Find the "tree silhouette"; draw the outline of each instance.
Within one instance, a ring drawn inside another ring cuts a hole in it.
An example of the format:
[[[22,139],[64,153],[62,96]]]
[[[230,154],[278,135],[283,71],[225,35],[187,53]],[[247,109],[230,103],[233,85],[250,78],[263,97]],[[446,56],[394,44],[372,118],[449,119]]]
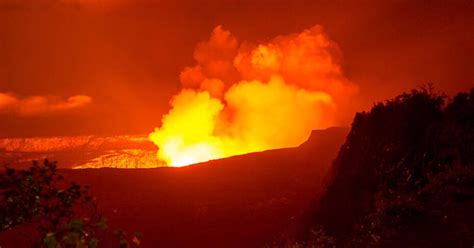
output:
[[[468,93],[460,93],[448,102],[445,96],[434,94],[430,87],[406,93],[386,102],[376,104],[369,112],[357,113],[354,119],[351,130],[334,163],[329,184],[314,218],[314,228],[320,226],[342,246],[392,246],[408,244],[418,246],[465,246],[474,244],[474,172],[473,168],[474,154],[474,88]]]
[[[58,248],[63,247],[97,247],[106,234],[107,226],[106,220],[98,210],[93,198],[88,192],[88,188],[74,183],[66,183],[62,176],[57,174],[56,163],[45,160],[42,165],[35,161],[28,170],[18,170],[7,168],[4,173],[0,175],[0,231],[6,231],[21,225],[32,225],[37,231],[37,240],[31,245],[38,247]],[[139,246],[141,237],[138,233],[130,240],[121,229],[115,233],[119,239],[119,247]],[[36,237],[32,232],[31,236]]]

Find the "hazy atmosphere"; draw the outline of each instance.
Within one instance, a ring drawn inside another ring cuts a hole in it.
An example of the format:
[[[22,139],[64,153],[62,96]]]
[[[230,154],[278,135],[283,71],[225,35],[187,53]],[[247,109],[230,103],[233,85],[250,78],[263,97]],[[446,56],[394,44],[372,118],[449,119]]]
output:
[[[374,102],[393,97],[405,90],[427,83],[433,83],[436,89],[451,94],[472,87],[474,56],[474,5],[472,1],[426,1],[321,1],[209,1],[65,0],[0,0],[0,137],[17,137],[77,135],[147,134],[161,125],[162,116],[170,110],[170,98],[181,90],[180,74],[185,68],[194,66],[198,43],[209,40],[214,29],[219,26],[230,33],[239,44],[267,44],[278,36],[290,36],[319,25],[336,48],[331,57],[340,68],[340,75],[354,87],[355,91],[342,97],[351,103],[337,111],[338,119],[333,124],[349,126],[355,111],[370,108]]]
[[[15,247],[55,248],[150,247],[308,248],[313,247],[474,247],[474,1],[380,0],[369,1],[283,0],[270,1],[224,0],[0,0],[0,248]]]

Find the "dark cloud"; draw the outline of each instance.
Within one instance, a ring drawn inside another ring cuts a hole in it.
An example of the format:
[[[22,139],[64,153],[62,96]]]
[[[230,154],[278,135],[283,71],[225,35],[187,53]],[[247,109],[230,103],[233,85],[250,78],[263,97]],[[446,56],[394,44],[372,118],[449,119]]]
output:
[[[44,115],[60,113],[66,112],[72,110],[86,106],[92,102],[92,98],[85,95],[77,95],[66,98],[68,99],[63,99],[53,96],[33,96],[22,98],[20,98],[10,93],[4,93],[0,92],[0,113],[13,114],[17,116],[24,117]]]

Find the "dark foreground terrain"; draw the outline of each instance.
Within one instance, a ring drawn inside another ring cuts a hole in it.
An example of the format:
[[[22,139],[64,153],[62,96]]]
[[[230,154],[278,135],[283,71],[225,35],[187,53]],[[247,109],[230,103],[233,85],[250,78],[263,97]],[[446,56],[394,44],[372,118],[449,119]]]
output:
[[[474,243],[474,89],[460,93],[451,98],[433,93],[432,89],[421,88],[376,105],[368,112],[356,113],[352,127],[331,168],[331,178],[315,212],[312,230],[325,230],[325,245],[341,247],[472,247]],[[319,244],[322,235],[315,235],[313,243]]]
[[[98,169],[69,170],[65,169],[58,171],[65,177],[82,185],[90,185],[91,194],[97,198],[99,207],[106,215],[110,226],[119,226],[131,231],[138,230],[143,234],[142,247],[261,247],[287,236],[292,236],[303,228],[302,224],[322,189],[323,182],[332,161],[335,157],[349,130],[344,128],[332,128],[325,130],[313,131],[309,140],[299,147],[261,152],[212,161],[181,168],[166,168],[126,170],[106,168]],[[28,240],[25,236],[25,230],[17,228],[0,233],[0,246],[5,247],[21,247],[27,244]]]
[[[356,114],[350,131],[343,128],[333,128],[313,132],[309,140],[299,147],[261,152],[212,161],[181,168],[136,169],[132,170],[109,169],[58,170],[67,180],[90,186],[91,192],[97,199],[98,206],[108,219],[111,227],[122,227],[129,231],[139,230],[143,235],[143,247],[408,247],[472,247],[474,240],[474,91],[462,92],[451,98],[433,93],[431,88],[421,88],[376,105],[369,111]],[[29,173],[22,180],[5,180],[7,194],[0,201],[5,208],[1,212],[10,213],[0,227],[7,231],[0,232],[0,246],[5,247],[28,247],[31,240],[43,241],[33,237],[34,231],[27,228],[35,218],[17,214],[17,210],[26,208],[25,212],[37,213],[38,202],[50,203],[48,195],[42,201],[37,192],[24,191],[23,182],[32,181]],[[62,238],[61,233],[47,231],[41,235]],[[100,240],[102,247],[111,247],[111,242],[106,238]],[[69,201],[63,192],[58,192],[55,199]],[[15,175],[10,169],[5,175]],[[15,223],[26,224],[11,228]],[[25,195],[32,197],[15,197]]]

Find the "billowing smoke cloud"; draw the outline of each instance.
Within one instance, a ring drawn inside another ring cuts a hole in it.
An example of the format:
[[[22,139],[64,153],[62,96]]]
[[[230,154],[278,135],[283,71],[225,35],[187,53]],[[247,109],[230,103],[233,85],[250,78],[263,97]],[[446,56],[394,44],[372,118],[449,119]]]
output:
[[[277,37],[264,44],[239,43],[231,33],[218,26],[213,31],[209,40],[197,45],[194,55],[197,64],[192,67],[187,67],[179,74],[183,90],[172,99],[170,112],[163,117],[162,126],[158,128],[150,135],[150,139],[159,147],[158,157],[171,166],[180,166],[213,159],[262,150],[296,146],[303,142],[312,130],[338,124],[338,113],[348,102],[351,96],[357,91],[357,87],[345,78],[338,60],[339,52],[336,44],[329,39],[320,26],[315,26],[300,33]]]
[[[24,98],[19,98],[13,94],[0,92],[0,113],[11,113],[15,114],[19,116],[34,116],[43,115],[62,112],[82,107],[91,103],[93,98],[85,95],[78,95],[72,96],[66,99],[62,99],[58,97],[52,96],[32,96]]]

